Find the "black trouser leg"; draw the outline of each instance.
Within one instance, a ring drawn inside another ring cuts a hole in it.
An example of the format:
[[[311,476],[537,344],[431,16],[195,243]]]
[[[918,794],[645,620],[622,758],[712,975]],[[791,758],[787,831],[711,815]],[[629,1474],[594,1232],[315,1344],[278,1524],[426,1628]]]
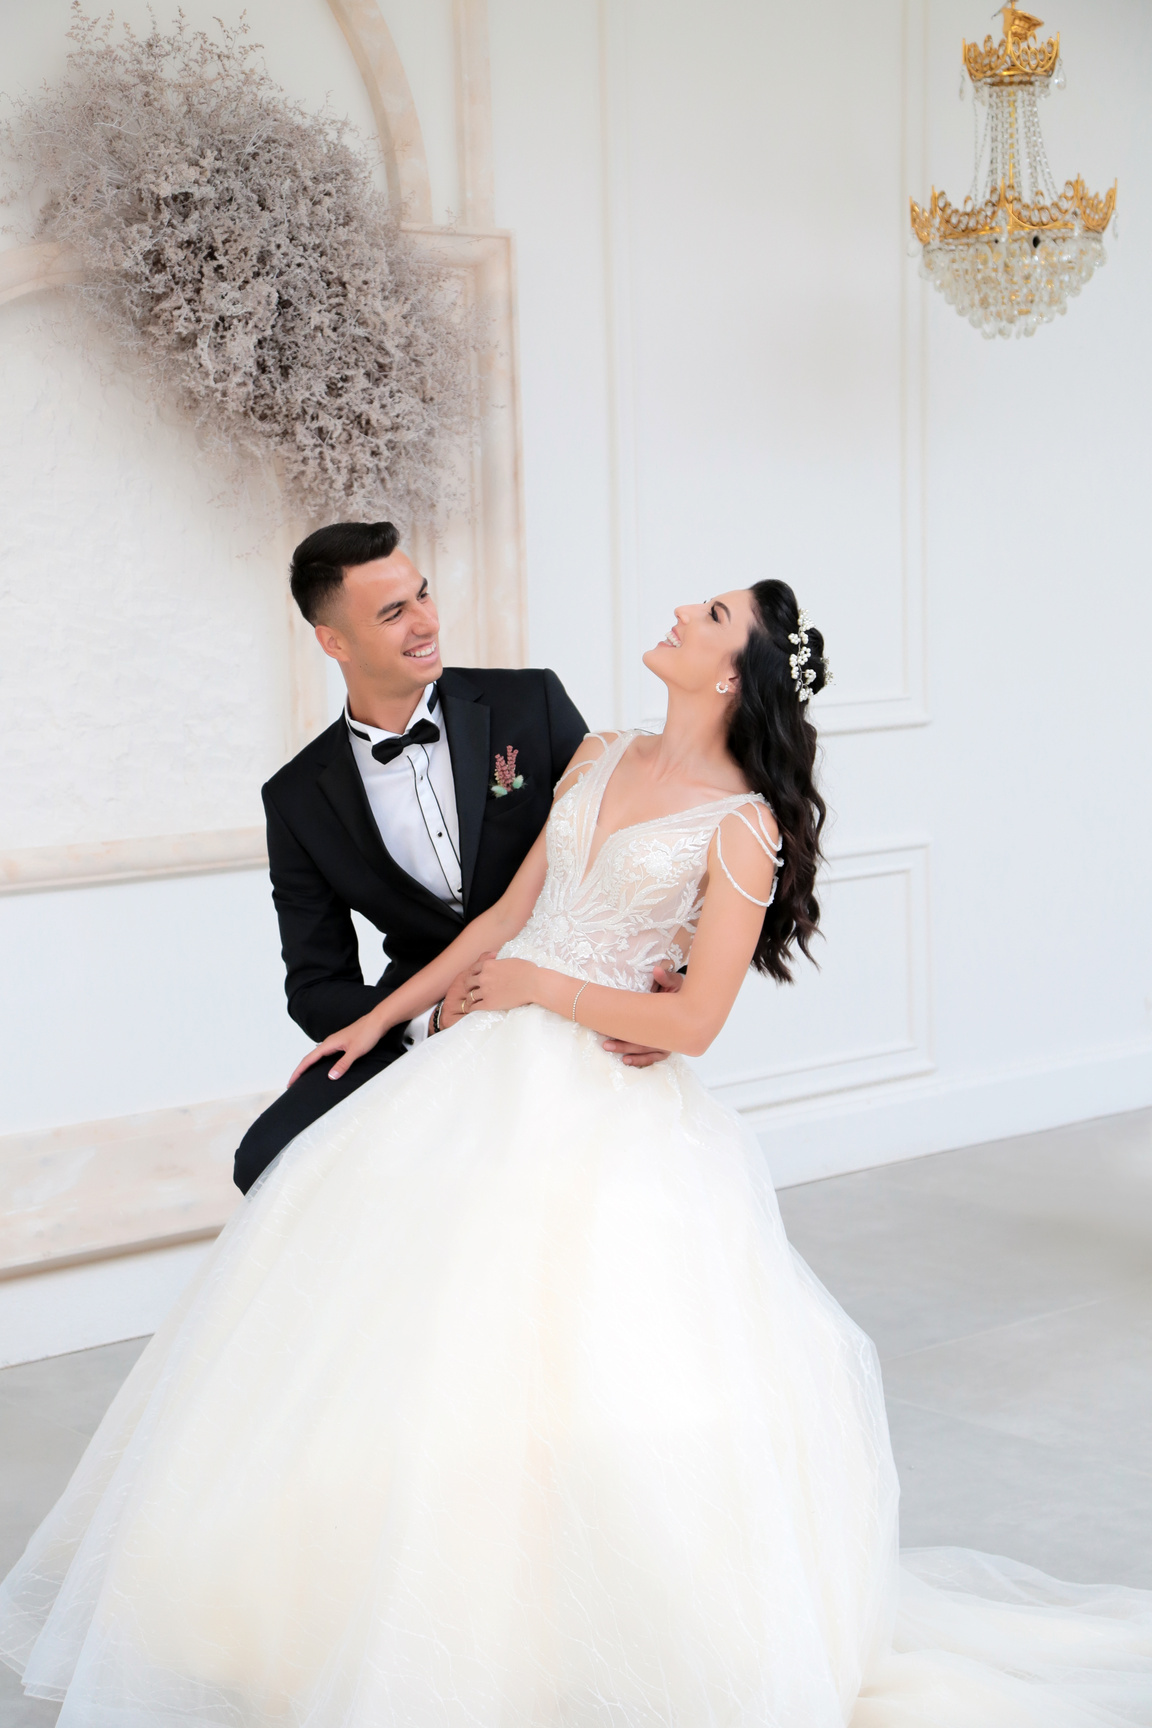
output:
[[[372,1050],[357,1060],[343,1077],[335,1081],[328,1079],[328,1070],[337,1057],[332,1056],[314,1064],[258,1117],[243,1137],[234,1159],[234,1182],[245,1194],[278,1152],[308,1126],[403,1054],[392,1039],[385,1039]]]

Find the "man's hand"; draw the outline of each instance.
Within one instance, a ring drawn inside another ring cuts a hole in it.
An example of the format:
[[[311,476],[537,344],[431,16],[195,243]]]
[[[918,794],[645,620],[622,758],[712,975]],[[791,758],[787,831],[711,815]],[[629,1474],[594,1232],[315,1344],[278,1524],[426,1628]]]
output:
[[[602,1046],[607,1052],[619,1055],[625,1065],[642,1068],[667,1059],[669,1052],[634,1044],[622,1040],[606,1039]],[[659,965],[654,971],[651,989],[655,993],[674,993],[683,987],[684,979],[677,971]]]

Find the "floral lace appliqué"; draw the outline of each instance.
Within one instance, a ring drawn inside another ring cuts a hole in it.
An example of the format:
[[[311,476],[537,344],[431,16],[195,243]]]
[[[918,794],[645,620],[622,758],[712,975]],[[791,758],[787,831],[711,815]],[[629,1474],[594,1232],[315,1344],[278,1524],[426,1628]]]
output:
[[[682,966],[703,905],[700,885],[706,870],[709,846],[720,822],[731,811],[762,799],[746,793],[617,831],[606,839],[589,869],[588,858],[604,786],[635,733],[623,733],[553,806],[547,829],[548,867],[545,882],[531,918],[521,932],[501,949],[502,956],[524,958],[566,974],[617,988],[648,991],[656,965]]]

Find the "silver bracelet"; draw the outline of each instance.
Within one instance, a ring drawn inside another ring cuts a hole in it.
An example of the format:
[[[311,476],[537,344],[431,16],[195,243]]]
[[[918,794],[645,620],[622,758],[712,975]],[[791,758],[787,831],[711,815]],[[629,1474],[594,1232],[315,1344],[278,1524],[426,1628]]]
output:
[[[430,1018],[430,1035],[434,1035],[440,1032],[441,1028],[440,1022],[441,1012],[444,1005],[443,999],[435,1005]]]
[[[587,988],[589,980],[582,983],[577,991],[573,1001],[571,1013],[572,1023],[577,1025],[576,1016],[576,1006],[582,993],[583,989]]]

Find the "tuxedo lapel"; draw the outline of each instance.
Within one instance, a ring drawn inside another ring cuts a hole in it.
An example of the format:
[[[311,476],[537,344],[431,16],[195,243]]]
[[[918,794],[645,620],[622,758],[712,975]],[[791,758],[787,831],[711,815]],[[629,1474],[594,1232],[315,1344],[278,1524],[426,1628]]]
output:
[[[489,784],[490,711],[479,695],[463,687],[464,694],[452,694],[454,681],[446,672],[438,684],[451,756],[459,831],[463,888],[466,907],[473,879]]]
[[[442,914],[453,923],[458,923],[458,916],[453,910],[401,867],[386,849],[374,819],[345,728],[342,729],[335,752],[318,776],[318,785],[359,850],[376,872],[409,897]]]

